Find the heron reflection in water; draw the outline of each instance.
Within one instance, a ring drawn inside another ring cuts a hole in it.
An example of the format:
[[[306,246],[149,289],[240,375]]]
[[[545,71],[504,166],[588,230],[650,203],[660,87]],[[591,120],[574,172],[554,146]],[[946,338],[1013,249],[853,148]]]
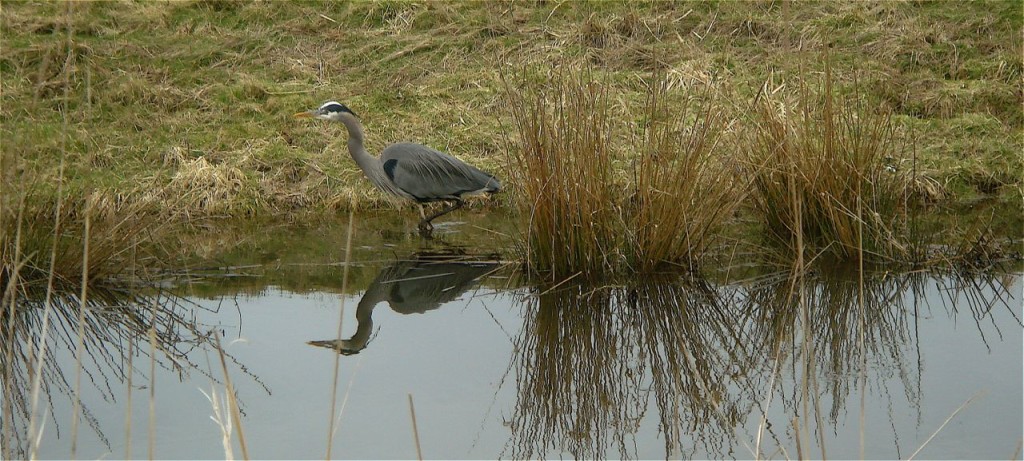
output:
[[[480,279],[496,270],[500,264],[493,261],[471,261],[452,259],[452,255],[441,255],[423,254],[408,260],[398,261],[382,269],[364,293],[357,306],[356,312],[357,328],[355,334],[347,339],[341,339],[309,341],[310,345],[334,349],[343,355],[354,355],[365,349],[370,341],[373,326],[372,311],[380,302],[387,301],[393,311],[402,314],[424,313],[456,299],[475,285]]]

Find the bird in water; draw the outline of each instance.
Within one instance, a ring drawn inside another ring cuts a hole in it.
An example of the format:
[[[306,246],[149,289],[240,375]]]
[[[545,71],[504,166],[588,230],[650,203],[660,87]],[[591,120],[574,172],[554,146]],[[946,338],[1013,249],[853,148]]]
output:
[[[392,144],[383,150],[379,158],[371,155],[364,146],[364,133],[359,119],[347,106],[331,100],[314,110],[296,113],[295,117],[315,118],[343,123],[348,131],[348,149],[353,159],[372,183],[386,193],[403,199],[415,201],[419,206],[421,218],[418,228],[422,234],[429,235],[433,228],[432,220],[457,209],[465,204],[463,195],[492,194],[501,190],[501,184],[498,179],[450,155],[420,144],[404,142]],[[423,204],[438,201],[448,202],[448,206],[429,216],[425,214]]]

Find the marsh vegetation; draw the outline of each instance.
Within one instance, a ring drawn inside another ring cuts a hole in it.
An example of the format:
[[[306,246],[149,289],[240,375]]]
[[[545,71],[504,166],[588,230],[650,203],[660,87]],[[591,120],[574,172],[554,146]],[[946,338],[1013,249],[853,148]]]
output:
[[[461,428],[486,440],[467,449],[475,457],[701,457],[912,456],[928,446],[962,407],[979,404],[987,417],[1000,418],[999,410],[959,395],[929,402],[924,389],[944,382],[925,378],[921,327],[970,316],[980,334],[960,340],[994,365],[1021,364],[992,352],[1020,339],[1019,293],[1022,232],[1021,10],[1010,3],[531,3],[249,3],[200,1],[169,3],[5,3],[0,9],[0,293],[3,378],[2,439],[3,457],[147,455],[216,456],[322,456],[301,451],[342,440],[345,456],[373,457],[394,444],[370,445],[361,425],[338,426],[359,367],[333,351],[381,357],[369,382],[391,385],[348,412],[373,418],[384,400],[402,402],[402,423],[420,421],[415,452],[388,451],[395,458],[447,445],[448,411],[496,422],[495,429]],[[427,242],[404,230],[413,226],[360,178],[335,128],[293,124],[288,115],[327,99],[340,99],[367,118],[368,140],[413,140],[451,152],[507,181],[507,193],[463,210]],[[194,396],[194,379],[203,381],[202,411],[215,415],[198,452],[175,452],[165,444],[157,416],[188,422],[197,406],[156,408],[163,398]],[[329,413],[280,453],[265,443],[278,421],[272,387],[319,397],[310,402],[288,400],[289,415],[324,411],[326,395],[308,386],[331,381]],[[445,406],[466,389],[492,396],[486,413]],[[427,398],[396,390],[395,363],[408,367]],[[999,431],[986,455],[1018,457],[1020,441]],[[429,380],[444,366],[436,357],[463,359],[459,383]],[[362,292],[354,335],[342,336],[346,299]],[[282,315],[318,296],[341,300],[298,319]],[[998,399],[1020,399],[1020,380],[997,377]],[[902,426],[892,395],[904,395],[917,423]],[[294,366],[266,380],[255,370],[270,363]],[[864,438],[884,437],[891,450],[865,451]],[[970,419],[951,439],[970,440],[979,420]],[[841,428],[859,427],[860,444],[839,436]],[[242,318],[259,324],[257,337],[242,329]],[[893,429],[891,434],[873,433],[867,419]],[[440,320],[474,319],[457,330]],[[402,333],[377,336],[390,321]],[[442,308],[468,298],[462,313]],[[307,347],[310,339],[335,351]],[[385,345],[406,344],[397,355]]]

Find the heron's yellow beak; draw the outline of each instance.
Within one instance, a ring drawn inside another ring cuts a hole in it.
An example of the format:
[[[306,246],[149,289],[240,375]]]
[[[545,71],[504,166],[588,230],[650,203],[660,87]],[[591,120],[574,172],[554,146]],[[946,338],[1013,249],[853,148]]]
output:
[[[293,114],[293,117],[298,118],[312,118],[313,114],[310,112],[301,112]]]

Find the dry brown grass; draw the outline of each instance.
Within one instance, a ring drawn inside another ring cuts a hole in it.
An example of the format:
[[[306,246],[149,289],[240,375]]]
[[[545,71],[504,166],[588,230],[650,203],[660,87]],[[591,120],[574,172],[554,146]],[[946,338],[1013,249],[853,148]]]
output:
[[[222,215],[251,214],[253,210],[262,208],[261,197],[252,190],[246,190],[252,185],[237,166],[226,164],[213,164],[204,157],[182,161],[165,186],[155,190],[152,198],[144,196],[143,201],[152,201],[158,203],[171,203],[176,205],[167,208],[201,216]]]
[[[621,265],[619,232],[621,228],[618,194],[622,191],[614,181],[612,167],[613,116],[610,111],[607,87],[584,71],[570,72],[558,68],[553,74],[549,85],[539,84],[521,91],[511,84],[507,86],[516,137],[509,151],[511,170],[522,194],[519,201],[522,214],[529,219],[524,251],[529,267],[564,275],[582,270],[601,271]]]
[[[720,236],[721,227],[730,219],[741,201],[742,188],[733,171],[727,167],[729,153],[723,148],[722,139],[727,129],[727,121],[716,98],[714,86],[689,80],[681,90],[669,90],[669,80],[664,78],[649,85],[645,107],[645,120],[637,158],[633,160],[634,176],[627,205],[629,221],[624,229],[633,248],[631,266],[650,271],[665,263],[681,264],[692,270]]]
[[[96,196],[90,196],[83,202],[72,201],[59,211],[25,205],[0,219],[0,280],[7,299],[15,293],[36,288],[53,272],[56,288],[77,291],[82,285],[83,264],[87,264],[88,284],[96,284],[127,277],[125,261],[136,252],[150,256],[160,254],[160,249],[151,243],[168,229],[168,224],[139,206],[122,209],[119,214],[102,213],[96,203]],[[85,245],[83,232],[86,220],[90,219],[89,252],[88,258],[84,257]],[[54,234],[55,218],[60,213],[60,234]],[[48,258],[52,248],[55,255],[52,266]],[[31,201],[33,196],[29,193],[25,199]]]
[[[906,219],[900,208],[905,203],[907,172],[899,174],[890,166],[900,164],[903,153],[898,144],[890,113],[871,104],[854,84],[852,94],[845,96],[834,86],[831,63],[826,59],[824,74],[815,90],[801,80],[795,94],[765,92],[754,104],[750,121],[752,125],[746,162],[752,179],[751,204],[771,240],[794,252],[798,249],[797,240],[802,234],[805,244],[814,251],[824,251],[841,258],[858,259],[862,249],[875,257],[892,258],[906,253],[905,239],[899,231]]]
[[[672,92],[664,75],[646,83],[647,98],[641,109],[631,107],[611,82],[595,76],[594,71],[566,64],[540,76],[518,75],[505,82],[513,136],[509,143],[509,169],[513,183],[519,185],[516,200],[528,227],[521,252],[530,270],[562,277],[578,273],[607,274],[625,271],[652,271],[670,264],[693,269],[717,237],[717,232],[738,204],[739,189],[724,167],[725,158],[718,142],[725,129],[724,117],[714,104],[714,87],[693,82]],[[638,113],[641,120],[635,132],[631,121]]]

